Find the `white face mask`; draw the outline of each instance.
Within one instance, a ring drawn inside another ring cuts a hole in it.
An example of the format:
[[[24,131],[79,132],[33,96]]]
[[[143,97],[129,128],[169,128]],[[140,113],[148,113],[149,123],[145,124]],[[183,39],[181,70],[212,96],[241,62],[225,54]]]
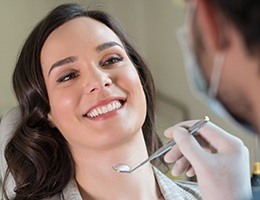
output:
[[[213,68],[212,73],[210,79],[209,85],[207,85],[207,82],[200,68],[195,55],[193,47],[191,44],[191,39],[189,36],[189,29],[188,24],[178,29],[177,34],[177,38],[179,42],[181,47],[185,65],[190,87],[192,92],[194,96],[205,102],[208,107],[214,112],[221,117],[224,118],[234,125],[242,126],[243,128],[252,132],[252,128],[247,125],[241,124],[235,120],[223,105],[216,97],[224,60],[225,56],[224,52],[219,52],[215,55]]]

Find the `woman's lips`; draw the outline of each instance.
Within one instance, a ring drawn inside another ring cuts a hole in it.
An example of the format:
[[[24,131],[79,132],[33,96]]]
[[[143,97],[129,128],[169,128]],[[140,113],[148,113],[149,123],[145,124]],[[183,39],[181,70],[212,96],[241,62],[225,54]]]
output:
[[[123,105],[125,101],[116,99],[110,101],[109,102],[100,104],[101,105],[96,106],[88,111],[85,115],[84,113],[84,117],[93,118],[95,118],[102,115],[107,114],[116,110],[120,109]]]

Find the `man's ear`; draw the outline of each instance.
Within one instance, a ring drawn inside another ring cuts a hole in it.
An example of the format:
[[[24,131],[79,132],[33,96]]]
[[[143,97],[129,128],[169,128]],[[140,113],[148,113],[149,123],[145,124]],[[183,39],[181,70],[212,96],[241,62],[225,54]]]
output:
[[[206,47],[209,51],[214,52],[221,50],[227,46],[228,42],[227,35],[225,32],[225,25],[227,25],[227,22],[220,11],[215,8],[212,4],[207,1],[209,0],[197,0],[197,4],[196,19],[198,25],[200,29],[204,39]]]

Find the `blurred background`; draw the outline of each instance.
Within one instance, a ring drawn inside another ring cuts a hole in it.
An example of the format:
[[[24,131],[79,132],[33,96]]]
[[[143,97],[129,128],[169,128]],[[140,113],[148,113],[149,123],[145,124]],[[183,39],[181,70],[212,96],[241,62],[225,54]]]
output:
[[[210,116],[211,121],[225,129],[243,140],[245,144],[249,149],[252,162],[254,157],[253,144],[253,136],[250,134],[244,134],[245,130],[241,130],[237,127],[227,122],[214,114],[199,100],[193,97],[187,80],[186,73],[180,48],[176,38],[176,29],[183,24],[185,9],[185,5],[183,0],[101,0],[70,1],[60,0],[46,0],[42,1],[28,0],[0,0],[0,58],[1,62],[0,71],[0,118],[9,110],[17,105],[13,92],[11,80],[14,67],[19,51],[27,36],[37,22],[51,10],[59,4],[71,2],[76,2],[86,7],[101,9],[109,12],[122,23],[137,47],[145,59],[149,64],[153,74],[158,94],[157,119],[157,128],[163,140],[166,141],[163,135],[164,129],[186,119],[197,119],[202,118],[206,115]]]

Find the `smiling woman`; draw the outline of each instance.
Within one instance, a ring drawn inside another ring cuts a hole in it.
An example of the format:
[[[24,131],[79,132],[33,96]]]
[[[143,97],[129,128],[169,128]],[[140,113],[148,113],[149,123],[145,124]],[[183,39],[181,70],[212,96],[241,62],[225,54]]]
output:
[[[155,94],[153,82],[149,69],[131,43],[120,25],[106,13],[99,11],[86,11],[80,6],[76,4],[66,4],[58,7],[48,14],[35,28],[25,43],[19,57],[13,76],[13,86],[20,106],[21,118],[10,141],[6,146],[5,155],[8,167],[4,182],[4,192],[6,198],[15,199],[43,199],[47,198],[58,199],[172,199],[177,196],[181,198],[201,199],[196,185],[191,183],[172,182],[152,165],[146,165],[136,171],[132,175],[119,174],[111,168],[115,163],[122,162],[134,166],[145,159],[161,146],[161,141],[155,131],[154,114],[154,99]],[[13,176],[16,185],[10,189],[9,180]]]

